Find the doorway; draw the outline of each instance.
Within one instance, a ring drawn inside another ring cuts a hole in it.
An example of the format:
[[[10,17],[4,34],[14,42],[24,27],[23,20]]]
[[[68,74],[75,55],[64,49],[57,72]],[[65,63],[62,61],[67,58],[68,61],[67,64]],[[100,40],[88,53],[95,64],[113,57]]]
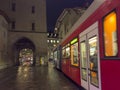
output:
[[[81,52],[80,57],[80,62],[81,66],[80,64],[81,68],[80,66],[81,74],[81,85],[87,90],[101,90],[100,71],[100,67],[99,52],[99,43],[98,39],[99,41],[98,37],[99,39],[98,34],[98,24],[97,22],[91,26],[85,30],[85,31],[80,34],[80,54]]]

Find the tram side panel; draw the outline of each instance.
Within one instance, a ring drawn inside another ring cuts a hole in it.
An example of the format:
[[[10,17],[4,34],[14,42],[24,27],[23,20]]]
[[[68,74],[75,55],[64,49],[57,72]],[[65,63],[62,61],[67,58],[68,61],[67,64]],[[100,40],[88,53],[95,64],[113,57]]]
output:
[[[120,49],[120,24],[119,26],[120,22],[120,3],[116,1],[119,1],[117,0],[113,1],[109,6],[111,6],[110,10],[105,8],[106,12],[108,12],[102,19],[100,22],[100,27],[99,27],[101,31],[100,32],[100,43],[101,53],[101,57],[99,58],[101,58],[100,62],[101,60],[101,80],[102,90],[119,90],[120,88],[119,84],[120,78],[120,51],[119,53]],[[113,20],[113,24],[109,25],[109,27],[106,27],[106,23],[108,23],[108,21],[104,22],[105,19],[108,19],[109,21],[109,17],[113,17],[111,19]],[[110,35],[109,33],[109,38],[111,40],[108,40],[108,38],[104,36],[104,34],[108,35],[107,31],[109,31]],[[107,28],[105,31],[105,27]],[[108,44],[106,43],[107,41],[108,43]]]
[[[79,28],[79,32],[84,32],[80,30],[86,30],[84,29],[89,28],[85,26],[90,26],[97,21],[98,21],[98,31],[99,37],[98,35],[100,54],[99,60],[100,62],[100,77],[101,75],[100,82],[99,86],[96,87],[99,89],[94,89],[97,90],[118,90],[120,89],[119,85],[120,77],[120,51],[120,24],[120,4],[119,0],[110,0],[112,1],[107,1],[102,5],[86,20]],[[88,86],[88,90],[93,90],[89,88],[91,87],[89,86]],[[78,30],[74,31],[77,32],[78,32]],[[94,86],[94,83],[93,85],[90,86]],[[94,76],[96,75],[94,74],[93,74]],[[99,88],[100,86],[102,88]],[[91,81],[90,83],[92,83]],[[89,85],[91,84],[87,84]],[[80,78],[81,80],[81,77]]]
[[[62,69],[63,73],[71,79],[77,84],[80,85],[80,70],[79,66],[78,51],[78,40],[77,35],[76,37],[72,39],[70,38],[67,39],[64,43],[65,43],[62,48],[62,57],[63,55],[62,64]],[[71,37],[73,37],[72,35]]]

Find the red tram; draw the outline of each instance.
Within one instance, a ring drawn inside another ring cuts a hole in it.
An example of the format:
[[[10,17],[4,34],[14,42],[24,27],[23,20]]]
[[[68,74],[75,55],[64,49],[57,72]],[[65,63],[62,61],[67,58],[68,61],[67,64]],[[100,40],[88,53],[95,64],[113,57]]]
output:
[[[94,0],[94,1],[84,14],[76,23],[71,30],[71,33],[67,36],[64,39],[61,44],[62,48],[62,59],[61,68],[63,73],[65,74],[74,81],[74,82],[83,87],[87,90],[119,90],[120,88],[120,39],[120,0]]]

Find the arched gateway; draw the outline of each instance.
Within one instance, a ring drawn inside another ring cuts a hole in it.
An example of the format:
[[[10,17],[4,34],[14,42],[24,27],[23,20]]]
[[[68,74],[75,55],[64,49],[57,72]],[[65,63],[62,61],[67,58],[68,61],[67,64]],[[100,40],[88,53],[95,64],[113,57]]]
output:
[[[16,66],[21,65],[35,65],[35,46],[33,42],[29,39],[25,37],[21,38],[14,43],[13,47],[14,53],[15,65],[18,65]]]

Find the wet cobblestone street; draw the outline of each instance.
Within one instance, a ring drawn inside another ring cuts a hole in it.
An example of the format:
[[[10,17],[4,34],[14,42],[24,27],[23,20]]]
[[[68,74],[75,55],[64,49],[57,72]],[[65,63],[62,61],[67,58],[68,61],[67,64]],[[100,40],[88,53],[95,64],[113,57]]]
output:
[[[62,73],[55,69],[51,66],[46,66],[30,67],[25,66],[23,67],[14,67],[3,70],[0,71],[0,90],[82,90],[72,82],[62,74]]]

